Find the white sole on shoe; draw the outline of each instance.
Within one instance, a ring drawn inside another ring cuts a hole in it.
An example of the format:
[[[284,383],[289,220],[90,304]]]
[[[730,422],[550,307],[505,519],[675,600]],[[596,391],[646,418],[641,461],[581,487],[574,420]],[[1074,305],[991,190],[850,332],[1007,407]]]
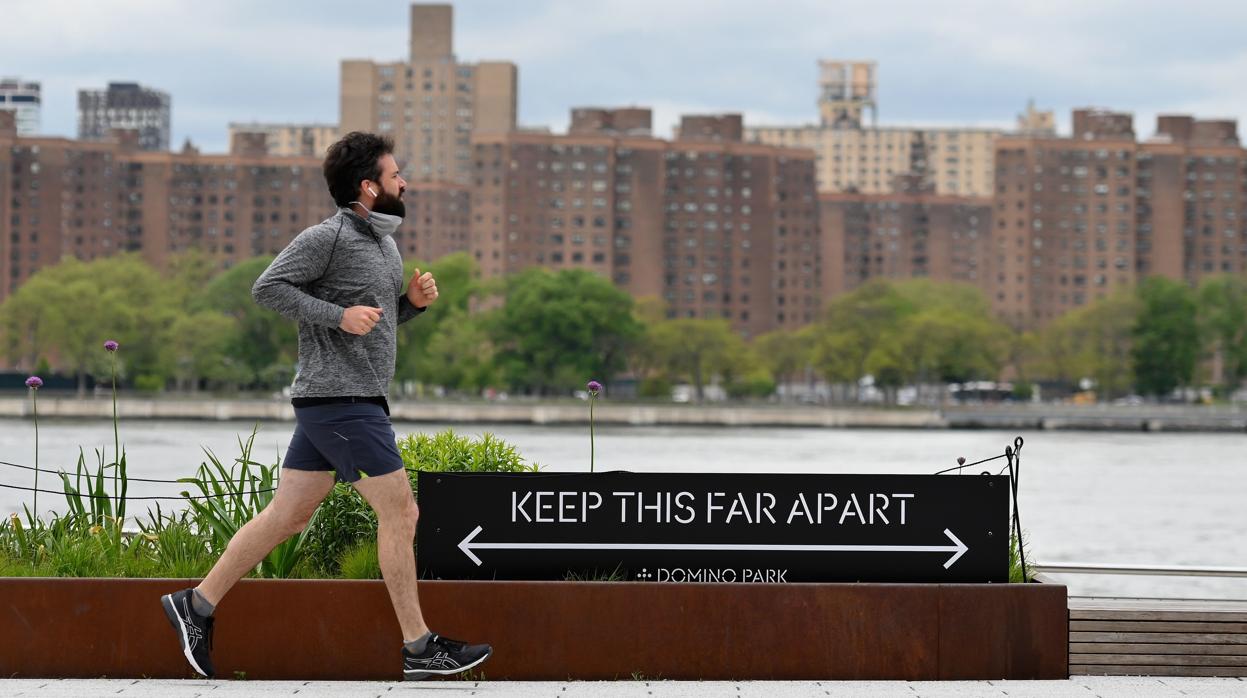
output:
[[[185,624],[176,610],[171,595],[163,595],[160,600],[171,625],[179,635],[184,656],[195,671],[206,678],[209,676],[196,662],[190,648],[188,635]]]
[[[421,670],[417,669],[409,670],[404,668],[404,680],[421,680],[431,676],[440,675],[445,676],[457,674],[471,669],[479,665],[489,658],[492,654],[492,648],[486,654],[470,664],[450,669],[427,669]]]

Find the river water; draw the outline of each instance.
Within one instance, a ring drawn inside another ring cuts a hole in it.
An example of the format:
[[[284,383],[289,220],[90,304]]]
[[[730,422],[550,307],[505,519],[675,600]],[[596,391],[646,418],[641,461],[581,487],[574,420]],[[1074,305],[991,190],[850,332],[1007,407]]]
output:
[[[1025,439],[1019,501],[1030,557],[1042,561],[1219,566],[1247,566],[1247,436],[1231,434],[1036,432],[1020,434]],[[647,472],[734,473],[930,473],[955,464],[957,455],[972,461],[999,453],[1019,434],[988,431],[677,427],[599,427],[596,431],[596,469]],[[241,422],[133,421],[120,425],[131,477],[172,478],[191,476],[208,448],[227,462],[238,454],[238,438],[247,438],[253,425]],[[457,425],[452,428],[467,435],[489,431],[514,444],[525,457],[553,471],[589,470],[589,439],[586,427],[516,425]],[[1247,599],[1247,580],[1089,575],[1059,575],[1073,594]],[[43,420],[40,424],[40,467],[72,469],[81,447],[92,464],[96,448],[113,448],[112,422]],[[34,461],[34,429],[30,421],[0,420],[0,460],[29,465]],[[294,423],[259,423],[253,460],[272,463],[285,451]],[[183,486],[131,482],[130,496],[176,496]],[[18,511],[32,500],[29,492],[0,489],[0,513]],[[0,466],[0,483],[31,486],[34,473]],[[435,432],[448,425],[398,423],[396,433]],[[63,497],[40,494],[39,509],[65,511]],[[59,480],[43,474],[40,486],[59,491]]]

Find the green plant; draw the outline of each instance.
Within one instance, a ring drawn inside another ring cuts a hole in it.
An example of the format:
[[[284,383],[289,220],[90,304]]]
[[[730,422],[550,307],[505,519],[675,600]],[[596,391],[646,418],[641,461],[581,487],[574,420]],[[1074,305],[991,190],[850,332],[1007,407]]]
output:
[[[337,483],[319,507],[314,520],[307,528],[304,544],[305,554],[313,567],[325,576],[336,576],[341,572],[339,564],[344,552],[363,541],[375,537],[378,522],[375,513],[352,486],[344,483]]]
[[[487,680],[485,672],[479,669],[470,669],[454,676],[455,680],[467,682],[481,682]]]
[[[36,516],[38,511],[39,467],[39,440],[38,407],[37,397],[39,388],[43,385],[42,379],[37,376],[31,376],[26,379],[25,384],[31,392],[34,427],[34,434],[35,438],[34,447],[34,483],[33,506]],[[27,511],[28,520],[32,515]]]
[[[590,424],[590,443],[591,449],[590,470],[591,474],[595,469],[595,464],[594,460],[595,452],[594,425],[594,404],[598,396],[602,386],[598,381],[592,380],[587,383]]]
[[[54,518],[41,529],[35,556],[35,566],[48,576],[83,577],[150,577],[156,572],[156,565],[146,541],[138,537],[123,534],[115,522],[111,521],[101,524],[90,524],[81,517],[65,516]]]
[[[417,486],[416,470],[438,472],[534,472],[540,467],[526,462],[515,447],[487,432],[476,439],[455,434],[451,429],[430,436],[425,434],[410,435],[399,440],[397,444],[414,492]],[[312,566],[325,576],[336,576],[344,572],[340,566],[344,554],[349,550],[375,537],[377,522],[375,514],[353,487],[339,482],[331,491],[304,532],[304,551]]]
[[[627,574],[622,568],[622,562],[611,571],[605,572],[595,568],[591,570],[573,571],[566,572],[565,581],[596,582],[615,582],[627,580]]]
[[[206,573],[234,533],[270,503],[280,463],[268,466],[252,461],[255,430],[246,441],[239,439],[240,454],[228,468],[209,450],[195,477],[180,480],[193,485],[198,493],[182,492],[189,505],[187,510],[170,514],[159,507],[136,519],[138,533],[124,532],[118,499],[125,498],[128,485],[123,454],[113,464],[97,449],[98,467],[88,468],[81,450],[75,474],[61,474],[69,512],[45,520],[26,509],[26,521],[16,514],[0,520],[0,576],[197,577]],[[260,564],[262,576],[307,578],[318,577],[377,578],[375,514],[352,487],[338,483],[303,533],[285,542]],[[526,462],[514,447],[489,433],[477,438],[461,437],[448,430],[435,435],[412,435],[398,442],[414,490],[416,469],[443,472],[533,472],[540,466]],[[104,481],[115,478],[115,488],[110,494]]]
[[[45,562],[33,562],[28,559],[16,559],[5,553],[0,553],[0,577],[47,577],[52,575]]]
[[[76,466],[74,484],[70,483],[68,473],[58,473],[62,480],[63,488],[73,525],[85,525],[93,529],[100,526],[112,536],[112,547],[119,550],[122,546],[122,530],[126,512],[126,500],[128,485],[126,455],[120,444],[118,424],[116,379],[117,375],[116,352],[120,346],[115,340],[107,340],[103,346],[109,355],[111,364],[112,406],[112,417],[114,436],[114,458],[112,462],[107,462],[105,450],[96,449],[98,467],[93,475],[86,466],[85,455],[81,449]],[[112,482],[112,493],[110,496],[104,486],[106,478]]]
[[[25,530],[18,514],[11,514],[6,518],[0,521],[0,554],[9,559],[16,557],[23,557],[22,553],[27,549]]]
[[[477,439],[456,435],[453,430],[446,430],[431,436],[424,434],[410,435],[398,441],[398,447],[405,465],[409,471],[423,470],[433,472],[535,472],[541,467],[534,463],[526,463],[515,447],[490,433],[484,433]]]
[[[377,549],[376,540],[361,540],[354,546],[346,550],[339,559],[338,564],[341,571],[341,576],[346,579],[381,579],[381,572]]]
[[[27,509],[27,522],[24,526],[18,514],[12,514],[6,519],[0,522],[0,576],[49,576],[39,574],[44,568],[41,563],[46,559],[46,551],[42,543],[46,536],[44,523]]]
[[[91,528],[98,527],[111,535],[113,549],[119,549],[123,546],[122,533],[128,484],[126,472],[126,454],[122,452],[119,459],[110,464],[105,462],[106,458],[102,450],[96,449],[98,465],[93,475],[86,465],[84,454],[80,448],[73,485],[67,473],[58,473],[69,510],[64,520],[69,528]],[[106,479],[112,479],[114,492],[109,496],[104,484]],[[111,467],[113,475],[106,474]]]
[[[209,461],[200,465],[196,477],[184,478],[179,481],[196,485],[202,498],[196,500],[187,492],[183,492],[193,513],[195,527],[200,533],[209,534],[211,552],[218,556],[239,529],[263,510],[273,498],[279,463],[267,466],[250,459],[256,433],[255,428],[245,442],[239,439],[240,455],[228,469],[210,450],[204,449]],[[267,577],[286,577],[293,571],[300,559],[304,542],[309,534],[310,525],[303,532],[279,544],[259,565],[261,575]]]
[[[1019,546],[1019,536],[1016,532],[1010,534],[1009,549],[1009,583],[1020,583],[1032,581],[1034,574],[1031,564],[1027,563],[1025,571],[1023,570]],[[1021,536],[1021,542],[1029,548],[1027,541],[1027,536],[1023,533]]]
[[[118,341],[108,340],[102,345],[110,356],[111,378],[112,416],[114,435],[114,476],[113,481],[116,516],[119,521],[125,521],[125,492],[118,492],[119,485],[123,490],[127,484],[125,469],[125,460],[120,445],[117,409],[117,362],[116,353],[119,347]]]
[[[196,530],[190,512],[186,511],[164,515],[158,506],[154,514],[149,511],[148,522],[138,522],[143,540],[150,546],[154,564],[159,570],[160,576],[178,578],[191,578],[205,576],[216,559],[209,549],[209,541]]]
[[[86,464],[85,455],[81,448],[76,465],[72,484],[68,473],[59,472],[70,515],[83,518],[93,525],[98,525],[113,517],[122,504],[105,490],[104,482],[118,476],[124,480],[124,475],[112,476],[107,475],[108,464],[105,463],[105,454],[99,448],[95,451],[98,464],[94,474]]]

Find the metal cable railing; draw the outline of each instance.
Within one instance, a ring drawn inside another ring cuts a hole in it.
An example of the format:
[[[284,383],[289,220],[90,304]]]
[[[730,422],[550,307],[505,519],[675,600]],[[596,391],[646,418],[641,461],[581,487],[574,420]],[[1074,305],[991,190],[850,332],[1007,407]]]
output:
[[[1037,573],[1052,574],[1062,573],[1131,575],[1148,576],[1173,576],[1247,578],[1247,567],[1195,566],[1171,565],[1152,565],[1064,562],[1034,563],[1033,568]]]

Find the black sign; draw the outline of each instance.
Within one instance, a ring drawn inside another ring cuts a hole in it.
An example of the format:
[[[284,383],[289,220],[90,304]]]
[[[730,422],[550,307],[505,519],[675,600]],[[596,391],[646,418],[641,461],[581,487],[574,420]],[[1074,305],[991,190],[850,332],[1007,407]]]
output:
[[[540,473],[420,473],[418,487],[419,517],[417,555],[421,579],[605,579],[674,582],[1005,582],[1008,576],[1009,488],[1006,476],[686,474],[612,472],[592,474]]]

